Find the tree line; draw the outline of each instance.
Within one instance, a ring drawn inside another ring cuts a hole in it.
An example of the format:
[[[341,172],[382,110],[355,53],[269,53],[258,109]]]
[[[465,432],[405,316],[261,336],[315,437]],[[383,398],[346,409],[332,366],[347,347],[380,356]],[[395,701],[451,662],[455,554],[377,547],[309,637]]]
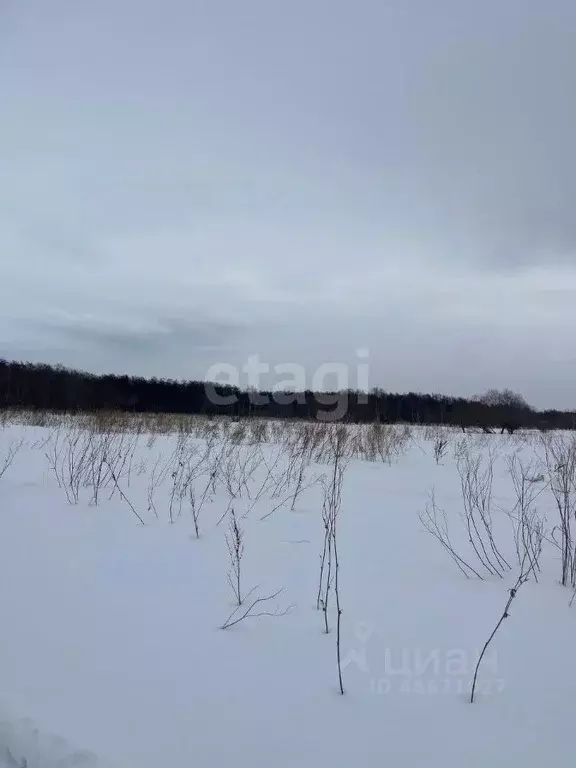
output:
[[[480,397],[468,398],[410,392],[406,393],[391,393],[377,388],[368,393],[351,390],[343,392],[285,392],[247,391],[234,387],[197,381],[134,377],[125,375],[98,375],[54,365],[0,360],[0,407],[47,410],[62,412],[91,411],[120,411],[217,415],[241,417],[253,416],[275,418],[338,420],[357,422],[407,423],[414,424],[443,424],[464,428],[469,427],[512,432],[519,428],[558,429],[576,429],[576,413],[556,410],[535,410],[521,396],[508,390],[491,390]]]

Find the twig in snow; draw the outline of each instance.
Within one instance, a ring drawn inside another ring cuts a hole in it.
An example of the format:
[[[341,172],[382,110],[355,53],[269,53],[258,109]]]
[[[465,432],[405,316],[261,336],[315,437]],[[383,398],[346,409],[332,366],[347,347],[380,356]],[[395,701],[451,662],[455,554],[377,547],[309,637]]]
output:
[[[283,591],[283,587],[271,595],[257,598],[245,609],[243,613],[238,616],[240,605],[236,608],[223,624],[220,628],[226,629],[235,625],[248,618],[265,616],[276,617],[287,615],[293,607],[293,604],[281,611],[278,608],[274,611],[266,611],[266,610],[254,612],[254,610],[259,604],[267,602],[277,597]],[[253,593],[257,587],[250,591]]]
[[[523,560],[521,570],[515,585],[509,591],[509,597],[505,606],[503,613],[500,618],[485,644],[480,654],[475,670],[471,692],[470,703],[474,702],[475,691],[478,673],[480,665],[488,647],[504,620],[509,617],[509,609],[520,588],[529,578],[536,565],[535,561],[532,560],[526,555]],[[526,570],[526,560],[529,560],[529,566]]]

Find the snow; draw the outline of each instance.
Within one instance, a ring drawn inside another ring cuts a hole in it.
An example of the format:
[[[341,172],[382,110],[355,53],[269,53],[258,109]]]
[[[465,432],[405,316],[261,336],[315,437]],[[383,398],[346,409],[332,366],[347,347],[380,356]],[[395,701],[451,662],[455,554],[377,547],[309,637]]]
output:
[[[117,483],[146,524],[142,524],[111,482],[93,505],[91,489],[81,486],[78,503],[69,503],[50,466],[50,447],[66,438],[66,429],[10,424],[0,431],[0,467],[11,446],[23,439],[24,444],[0,480],[0,662],[2,666],[0,725],[0,768],[70,766],[140,768],[187,765],[291,768],[296,765],[347,768],[351,763],[444,768],[567,766],[574,752],[572,703],[576,689],[576,605],[570,609],[571,590],[559,586],[559,552],[546,543],[540,578],[522,586],[480,669],[480,692],[474,705],[468,704],[469,686],[479,652],[502,613],[517,572],[511,523],[505,513],[515,502],[505,460],[511,453],[533,456],[540,438],[448,434],[448,454],[436,465],[430,435],[416,428],[401,452],[389,461],[352,458],[346,469],[338,526],[345,696],[338,695],[335,631],[326,636],[316,600],[323,537],[321,486],[316,483],[266,517],[285,498],[266,491],[254,505],[244,492],[233,503],[244,530],[243,578],[246,591],[257,586],[254,596],[282,591],[265,610],[286,615],[252,617],[225,631],[219,628],[235,606],[228,582],[227,518],[220,520],[232,501],[222,477],[200,513],[198,540],[188,504],[168,515],[173,478],[168,472],[154,499],[158,518],[149,507],[148,488],[154,463],[176,454],[177,435],[135,436],[129,476],[125,465]],[[494,516],[498,542],[513,567],[504,579],[466,580],[418,519],[432,488],[450,520],[450,533],[459,548],[467,546],[459,518],[462,497],[453,452],[461,439],[485,456],[491,445],[498,451],[494,475]],[[252,445],[235,443],[223,428],[215,438],[194,436],[187,444],[202,452],[211,439],[214,455],[226,444],[229,457],[262,456],[277,477],[286,465],[286,450],[278,442],[291,425],[269,430],[268,441]],[[253,499],[268,473],[261,463],[248,483]],[[553,497],[543,492],[537,504],[555,525]],[[314,462],[305,470],[308,481],[331,470],[328,462]],[[210,478],[205,473],[195,479],[198,497]]]

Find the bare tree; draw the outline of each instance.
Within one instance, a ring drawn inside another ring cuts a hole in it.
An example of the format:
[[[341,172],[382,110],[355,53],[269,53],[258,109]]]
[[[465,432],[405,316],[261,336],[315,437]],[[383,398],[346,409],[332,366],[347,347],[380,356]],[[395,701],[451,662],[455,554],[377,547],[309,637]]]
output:
[[[499,390],[490,388],[487,392],[474,398],[479,402],[492,407],[504,407],[522,409],[529,409],[530,407],[524,397],[520,394],[508,389]]]

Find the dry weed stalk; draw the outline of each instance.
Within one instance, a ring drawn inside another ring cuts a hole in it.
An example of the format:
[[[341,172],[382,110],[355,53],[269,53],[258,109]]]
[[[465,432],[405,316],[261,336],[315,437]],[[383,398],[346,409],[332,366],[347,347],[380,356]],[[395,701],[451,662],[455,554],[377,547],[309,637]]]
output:
[[[238,605],[241,606],[243,602],[241,578],[242,574],[242,560],[244,552],[244,531],[239,524],[233,507],[229,514],[230,518],[229,529],[226,535],[226,541],[230,562],[230,569],[227,574],[227,579],[233,592]]]
[[[332,428],[330,435],[330,446],[333,462],[330,476],[322,478],[323,492],[323,502],[322,515],[324,531],[323,551],[320,557],[320,572],[317,608],[322,608],[326,635],[330,632],[328,617],[331,592],[333,588],[336,611],[336,651],[338,678],[340,693],[344,694],[341,663],[341,623],[342,611],[340,595],[340,565],[338,543],[338,520],[341,507],[343,480],[350,454],[349,435],[341,425]]]
[[[435,460],[437,465],[439,465],[441,460],[446,456],[448,449],[449,444],[447,439],[441,435],[438,435],[435,437],[433,451]]]
[[[7,451],[3,459],[0,459],[0,480],[10,467],[11,467],[24,444],[24,437],[19,440],[14,440],[9,443]]]

